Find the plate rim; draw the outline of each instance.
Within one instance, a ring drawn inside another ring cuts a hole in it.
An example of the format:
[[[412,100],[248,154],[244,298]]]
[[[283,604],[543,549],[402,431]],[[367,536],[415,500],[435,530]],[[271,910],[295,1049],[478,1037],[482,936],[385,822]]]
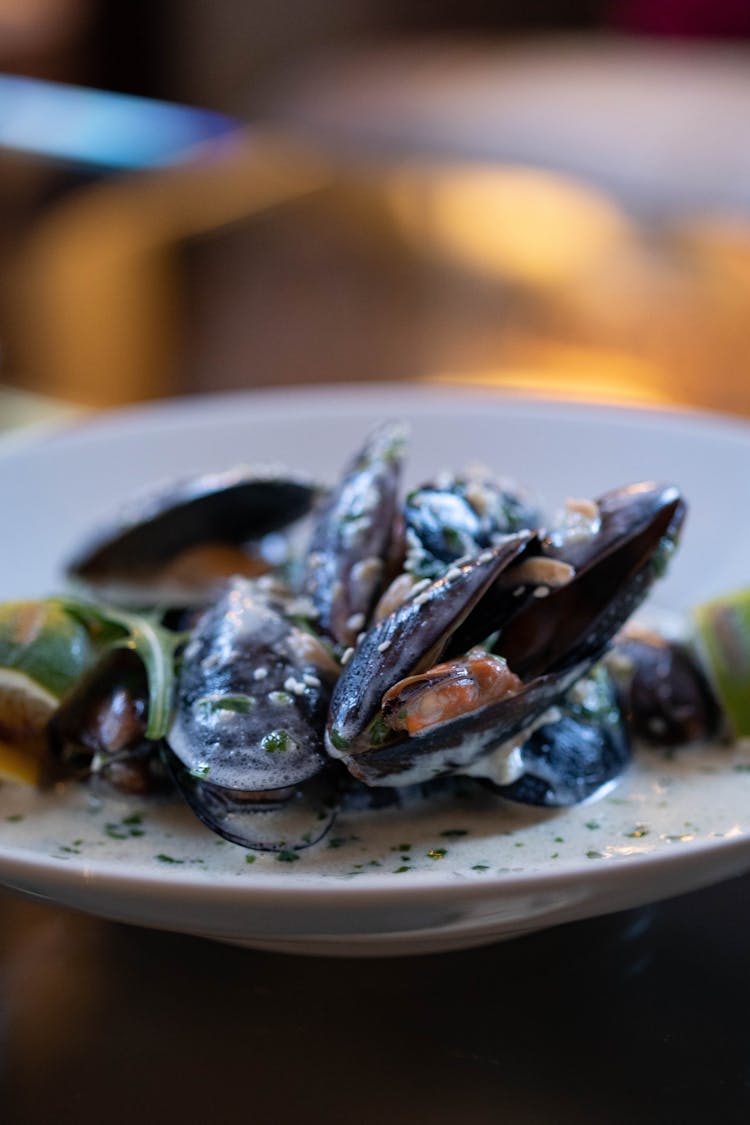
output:
[[[225,413],[235,415],[238,409],[257,406],[262,410],[288,410],[290,406],[325,408],[339,414],[346,414],[370,400],[383,412],[388,399],[401,399],[417,411],[449,402],[459,402],[468,406],[483,400],[512,407],[519,414],[565,413],[570,418],[616,420],[635,426],[650,425],[681,429],[694,428],[701,433],[717,431],[750,442],[750,418],[677,403],[667,405],[603,402],[592,399],[558,397],[545,392],[532,393],[509,387],[489,387],[468,382],[464,385],[435,383],[425,380],[401,380],[392,382],[298,384],[233,391],[223,391],[155,399],[99,411],[90,411],[0,435],[0,458],[4,459],[32,452],[41,445],[63,445],[99,439],[144,423],[156,425],[166,420],[175,428],[195,420],[197,409],[209,416]]]
[[[675,842],[674,849],[619,857],[605,855],[595,860],[564,862],[550,870],[512,871],[471,878],[465,874],[416,871],[410,872],[407,879],[390,872],[372,872],[358,878],[307,873],[301,879],[295,870],[280,874],[252,873],[244,883],[239,874],[229,875],[214,872],[202,879],[187,871],[133,870],[115,862],[86,859],[83,863],[52,856],[42,858],[18,849],[0,847],[0,880],[5,880],[9,865],[26,874],[55,875],[54,881],[65,887],[90,886],[99,881],[127,885],[133,889],[152,890],[156,886],[174,888],[177,899],[187,892],[219,901],[229,892],[272,902],[279,898],[307,898],[339,900],[342,896],[369,899],[403,897],[427,900],[438,894],[459,898],[488,897],[502,898],[505,890],[509,896],[526,891],[535,892],[570,881],[578,883],[583,875],[587,885],[628,883],[636,870],[681,867],[715,852],[728,856],[750,852],[750,834],[691,842]]]

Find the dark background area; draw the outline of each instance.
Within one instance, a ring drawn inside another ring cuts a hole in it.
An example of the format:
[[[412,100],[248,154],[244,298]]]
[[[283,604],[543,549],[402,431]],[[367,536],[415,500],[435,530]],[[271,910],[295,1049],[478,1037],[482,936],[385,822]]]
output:
[[[405,3],[394,0],[290,0],[272,5],[244,3],[240,0],[133,0],[51,0],[46,4],[30,4],[25,17],[13,16],[13,3],[0,6],[0,67],[6,71],[92,85],[145,96],[193,102],[229,112],[238,110],[254,86],[304,54],[323,48],[397,36],[536,33],[559,30],[614,30],[658,36],[741,39],[750,35],[750,7],[742,0],[525,0],[524,4],[447,0]],[[23,26],[25,34],[12,34],[13,26]]]

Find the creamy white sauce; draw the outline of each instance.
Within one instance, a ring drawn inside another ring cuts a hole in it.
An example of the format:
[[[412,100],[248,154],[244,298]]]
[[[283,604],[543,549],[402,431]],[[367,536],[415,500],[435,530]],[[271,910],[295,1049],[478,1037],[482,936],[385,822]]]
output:
[[[467,780],[466,792],[413,801],[405,806],[341,814],[327,838],[300,853],[297,861],[286,865],[273,854],[251,853],[221,840],[201,825],[179,798],[97,798],[87,786],[70,782],[43,793],[22,784],[0,783],[0,859],[11,854],[58,864],[74,864],[94,873],[99,863],[113,864],[129,874],[160,872],[167,881],[184,874],[209,880],[223,875],[249,882],[287,871],[292,879],[376,879],[380,873],[426,871],[461,879],[480,879],[496,873],[546,871],[581,862],[627,862],[645,855],[750,835],[750,739],[728,746],[717,744],[683,747],[675,753],[636,747],[634,762],[619,779],[582,805],[553,811],[512,804]],[[495,780],[511,782],[518,763],[517,746],[511,742],[472,764],[474,749],[470,740],[453,756],[471,778],[495,771]],[[685,636],[685,620],[651,607],[637,615],[639,622],[674,636]],[[425,781],[428,755],[403,781]],[[553,721],[555,712],[549,711],[537,723]]]
[[[508,785],[516,780],[523,774],[524,770],[519,744],[514,741],[510,741],[466,766],[460,771],[462,776],[485,778],[498,785]]]
[[[642,856],[750,834],[750,740],[731,747],[697,746],[671,754],[638,749],[634,763],[614,787],[582,805],[555,811],[510,804],[468,781],[466,793],[416,801],[406,806],[340,815],[328,838],[299,853],[299,860],[287,865],[272,854],[252,853],[222,841],[202,826],[179,800],[111,798],[95,801],[85,786],[71,783],[44,794],[20,784],[0,784],[0,859],[4,853],[75,865],[95,873],[98,863],[114,864],[131,874],[160,872],[164,879],[234,877],[246,883],[287,872],[292,880],[375,878],[404,867],[403,878],[411,871],[434,872],[442,878],[477,879],[504,872],[548,871],[570,864],[629,861]],[[123,823],[135,815],[142,819],[134,826]]]
[[[602,526],[598,508],[595,502],[588,500],[569,499],[563,512],[558,514],[549,535],[550,540],[557,549],[587,541],[597,534]]]

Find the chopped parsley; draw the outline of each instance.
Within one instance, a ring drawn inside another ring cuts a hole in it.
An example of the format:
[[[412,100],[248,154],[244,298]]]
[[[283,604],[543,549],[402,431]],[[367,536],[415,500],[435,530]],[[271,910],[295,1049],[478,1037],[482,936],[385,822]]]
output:
[[[261,746],[267,753],[282,752],[287,751],[288,741],[288,732],[282,729],[278,729],[270,732],[261,739]]]
[[[276,856],[277,861],[281,862],[290,863],[298,861],[300,857],[296,851],[284,849],[278,852]]]
[[[335,728],[332,728],[329,735],[331,744],[338,750],[347,750],[350,744],[349,741],[342,736]]]
[[[197,706],[208,716],[217,711],[226,711],[241,714],[248,714],[256,704],[255,698],[245,694],[209,695],[198,700]]]

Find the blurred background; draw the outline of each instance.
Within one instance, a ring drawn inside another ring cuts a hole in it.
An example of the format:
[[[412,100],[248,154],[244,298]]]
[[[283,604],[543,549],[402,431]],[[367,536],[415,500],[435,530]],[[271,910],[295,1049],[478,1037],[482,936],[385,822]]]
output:
[[[177,394],[276,385],[407,379],[474,384],[601,401],[691,405],[750,414],[750,4],[745,0],[440,0],[278,0],[272,5],[236,0],[0,0],[0,426],[64,405],[100,407]]]

